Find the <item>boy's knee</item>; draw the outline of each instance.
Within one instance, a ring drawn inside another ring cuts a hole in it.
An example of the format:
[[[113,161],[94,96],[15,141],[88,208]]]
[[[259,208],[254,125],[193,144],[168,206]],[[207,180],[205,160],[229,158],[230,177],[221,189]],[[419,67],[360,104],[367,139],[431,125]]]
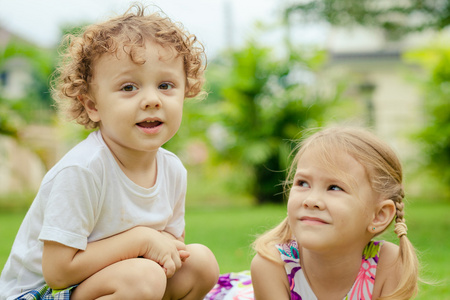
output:
[[[78,287],[74,289],[71,299],[96,299],[107,295],[114,296],[110,299],[137,299],[158,300],[162,299],[167,286],[167,280],[164,270],[155,262],[147,259],[135,258],[118,262],[107,267],[96,273],[81,283]]]
[[[128,291],[126,297],[136,299],[147,299],[151,300],[156,299],[161,299],[163,296],[166,288],[167,280],[163,268],[153,261],[146,259],[137,259],[127,267],[129,268],[122,278],[123,279],[122,284],[126,289]]]
[[[203,299],[206,294],[210,291],[217,282],[219,275],[219,267],[216,259],[213,253],[205,246],[198,244],[188,244],[185,249],[191,254],[184,263],[180,270],[178,270],[172,278],[168,280],[168,284],[166,293],[163,299]]]
[[[217,281],[220,273],[219,266],[215,257],[211,250],[207,247],[203,245],[199,244],[187,244],[187,250],[190,254],[189,261],[190,259],[190,265],[198,279],[197,282],[208,287],[210,286],[212,288]]]

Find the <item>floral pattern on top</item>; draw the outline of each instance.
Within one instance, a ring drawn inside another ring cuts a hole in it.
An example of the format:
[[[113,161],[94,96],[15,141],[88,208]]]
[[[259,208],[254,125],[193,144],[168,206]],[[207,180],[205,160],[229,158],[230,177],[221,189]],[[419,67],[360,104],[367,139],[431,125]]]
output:
[[[285,264],[285,268],[289,282],[291,294],[291,300],[318,300],[314,294],[307,281],[301,268],[297,241],[293,240],[286,244],[281,244],[276,246]],[[367,300],[371,299],[382,241],[371,241],[363,250],[360,270],[350,291],[343,300]],[[203,300],[254,300],[254,294],[250,271],[246,270],[241,272],[231,273],[227,273],[220,276],[218,282]]]
[[[301,267],[298,246],[296,241],[293,240],[285,244],[280,244],[276,246],[285,264],[285,268],[289,282],[291,294],[291,300],[317,300],[317,298],[309,285]],[[360,270],[352,287],[349,292],[343,300],[367,300],[371,299],[375,280],[376,272],[380,251],[383,241],[371,241],[363,250]]]

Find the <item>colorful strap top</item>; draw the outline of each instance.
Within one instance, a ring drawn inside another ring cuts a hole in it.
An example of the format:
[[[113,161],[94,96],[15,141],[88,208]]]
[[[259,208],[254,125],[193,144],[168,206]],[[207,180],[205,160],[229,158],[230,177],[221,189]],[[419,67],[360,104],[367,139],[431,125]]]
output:
[[[297,242],[294,240],[286,244],[281,244],[276,246],[280,253],[282,259],[285,263],[285,270],[286,270],[290,286],[291,296],[291,300],[317,300],[317,298],[309,285],[301,267]],[[354,284],[347,295],[343,300],[367,300],[371,299],[373,290],[377,266],[380,251],[383,241],[371,241],[364,249],[362,257],[361,267]]]

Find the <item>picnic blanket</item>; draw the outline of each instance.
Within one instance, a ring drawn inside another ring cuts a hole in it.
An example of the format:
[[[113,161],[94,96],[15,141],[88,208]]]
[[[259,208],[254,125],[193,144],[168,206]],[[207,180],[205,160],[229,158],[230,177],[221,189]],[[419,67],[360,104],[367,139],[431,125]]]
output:
[[[214,287],[207,295],[204,300],[254,300],[254,295],[250,272],[249,270],[240,272],[234,273],[235,272],[220,275],[218,282]]]

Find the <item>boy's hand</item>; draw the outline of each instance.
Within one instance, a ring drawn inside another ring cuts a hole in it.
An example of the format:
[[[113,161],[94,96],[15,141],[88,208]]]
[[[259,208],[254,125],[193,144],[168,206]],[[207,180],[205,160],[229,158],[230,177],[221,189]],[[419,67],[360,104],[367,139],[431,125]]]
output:
[[[181,237],[177,238],[171,234],[165,231],[161,231],[161,233],[170,239],[180,241],[184,243],[184,236],[185,234],[184,231]],[[180,258],[182,262],[185,262],[190,255],[186,250],[179,250]],[[183,249],[185,249],[184,246]]]
[[[145,233],[148,238],[144,247],[143,251],[140,256],[155,261],[163,267],[167,277],[171,278],[178,269],[181,268],[182,262],[186,260],[189,254],[186,250],[185,244],[179,240],[173,239],[162,233],[149,228],[140,227],[147,232]]]
[[[188,251],[184,250],[179,250],[180,258],[182,262],[185,262],[190,255],[190,253]]]

